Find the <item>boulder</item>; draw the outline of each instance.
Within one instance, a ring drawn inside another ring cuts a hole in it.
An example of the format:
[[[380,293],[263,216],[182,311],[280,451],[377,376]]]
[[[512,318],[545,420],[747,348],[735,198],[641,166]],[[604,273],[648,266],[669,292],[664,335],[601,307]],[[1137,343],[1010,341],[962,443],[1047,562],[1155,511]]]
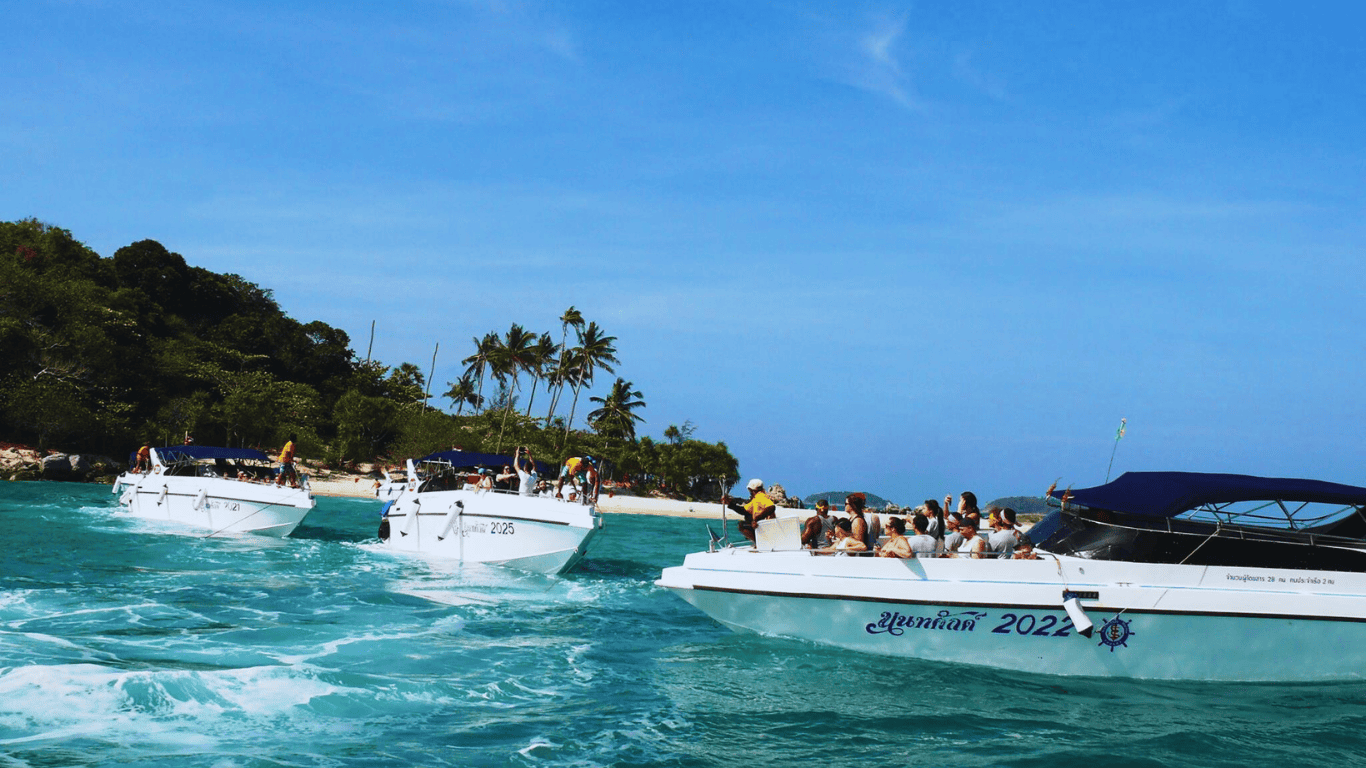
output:
[[[43,479],[63,481],[72,479],[72,464],[68,455],[59,453],[44,457],[41,461],[41,474]]]
[[[779,506],[785,506],[787,499],[785,488],[780,483],[774,483],[767,489],[767,495]]]
[[[84,456],[79,454],[69,455],[68,460],[71,473],[72,479],[80,481],[85,480],[90,474],[92,470],[92,463]]]

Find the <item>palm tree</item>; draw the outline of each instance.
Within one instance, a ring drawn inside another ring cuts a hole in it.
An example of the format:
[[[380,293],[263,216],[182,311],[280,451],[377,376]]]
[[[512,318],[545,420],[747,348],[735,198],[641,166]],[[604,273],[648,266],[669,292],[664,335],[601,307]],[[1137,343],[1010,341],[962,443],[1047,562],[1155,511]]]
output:
[[[614,344],[616,337],[604,335],[603,331],[594,321],[578,333],[579,344],[573,351],[578,359],[574,379],[574,399],[569,420],[566,424],[566,429],[564,439],[567,440],[581,389],[585,383],[591,383],[598,368],[611,373],[616,372],[612,366],[621,362],[615,357],[616,350]]]
[[[481,339],[475,336],[471,339],[476,348],[475,353],[461,361],[466,366],[465,375],[475,377],[478,382],[476,392],[482,405],[482,387],[485,375],[491,369],[491,360],[501,342],[497,332],[490,332]]]
[[[506,424],[507,416],[511,412],[515,399],[514,395],[518,387],[518,373],[530,370],[535,358],[537,335],[528,332],[519,324],[514,323],[501,342],[496,356],[498,367],[505,376],[511,376],[512,382],[506,408],[503,416],[497,450],[501,450],[501,442]]]
[[[591,402],[597,403],[601,406],[588,414],[587,419],[600,434],[618,436],[635,442],[635,423],[644,421],[642,417],[633,412],[636,408],[644,408],[647,404],[641,399],[642,393],[633,389],[633,383],[618,376],[606,398],[590,397]]]
[[[483,398],[477,393],[475,382],[470,375],[465,374],[456,382],[447,382],[451,389],[442,396],[452,400],[457,406],[457,415],[460,415],[464,405],[468,404],[474,407],[482,406]]]
[[[584,321],[582,315],[574,306],[570,306],[560,318],[562,325],[562,339],[559,349],[559,363],[554,376],[558,384],[552,399],[546,422],[549,423],[552,418],[564,386],[569,379],[565,365],[565,360],[568,329],[572,326],[578,332],[584,327]]]
[[[532,405],[539,380],[548,374],[551,365],[555,360],[556,347],[551,336],[547,333],[543,333],[535,345],[534,350],[534,357],[530,370],[533,377],[533,385],[529,399],[526,415],[530,416]]]

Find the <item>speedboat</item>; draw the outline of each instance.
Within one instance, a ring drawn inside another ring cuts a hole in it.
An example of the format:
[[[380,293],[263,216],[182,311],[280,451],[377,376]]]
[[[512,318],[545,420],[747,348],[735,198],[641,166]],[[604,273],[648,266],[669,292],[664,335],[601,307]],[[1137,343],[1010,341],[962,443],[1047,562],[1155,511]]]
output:
[[[151,449],[151,469],[145,473],[125,472],[117,478],[112,490],[123,510],[136,517],[172,521],[209,530],[213,533],[252,533],[275,537],[287,537],[316,505],[305,474],[300,475],[298,489],[275,484],[275,470],[266,454],[254,449],[199,446],[174,446]]]
[[[775,532],[760,526],[757,545],[738,547],[715,535],[708,551],[687,555],[683,565],[665,569],[657,582],[734,631],[799,639],[863,652],[1048,674],[1178,680],[1287,681],[1361,679],[1366,667],[1354,651],[1366,641],[1366,488],[1310,480],[1177,472],[1131,472],[1098,487],[1049,491],[1050,513],[1028,531],[1039,559],[905,559],[819,555],[793,541],[794,527]]]
[[[577,498],[566,484],[564,495],[574,498],[559,498],[549,488],[523,496],[514,488],[480,487],[492,485],[492,474],[513,463],[513,457],[446,450],[407,463],[406,486],[391,482],[381,489],[386,502],[379,535],[391,550],[462,561],[500,565],[538,573],[559,574],[571,570],[582,558],[603,523],[593,501]],[[538,476],[550,478],[553,467],[537,461]]]

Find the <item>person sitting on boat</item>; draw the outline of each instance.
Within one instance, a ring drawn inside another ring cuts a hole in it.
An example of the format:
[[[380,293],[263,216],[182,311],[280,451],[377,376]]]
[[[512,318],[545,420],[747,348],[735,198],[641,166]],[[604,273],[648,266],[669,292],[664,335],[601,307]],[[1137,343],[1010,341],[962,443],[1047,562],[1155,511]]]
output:
[[[805,548],[814,549],[827,546],[832,542],[832,536],[835,519],[829,515],[829,502],[823,498],[816,502],[814,515],[805,521],[801,539]]]
[[[519,478],[511,465],[505,465],[500,473],[496,476],[495,481],[496,487],[502,490],[510,491],[514,489],[513,482]]]
[[[295,443],[297,436],[291,432],[288,440],[279,455],[278,460],[280,467],[276,485],[282,486],[288,476],[292,488],[298,488],[298,475],[295,465]]]
[[[932,536],[934,536],[938,530],[939,524],[939,520],[942,516],[942,512],[939,503],[932,499],[927,499],[924,503],[924,515],[926,518],[928,527],[925,532]]]
[[[965,491],[960,494],[957,511],[960,517],[973,523],[975,529],[981,530],[981,514],[975,494],[970,491]]]
[[[481,491],[488,491],[494,489],[494,480],[492,470],[486,468],[480,471],[480,478],[476,488]]]
[[[868,523],[864,516],[864,512],[866,504],[866,497],[864,493],[859,492],[847,496],[845,502],[845,511],[850,519],[852,534],[865,544],[865,548],[870,549],[876,540],[870,540],[870,531]]]
[[[834,532],[836,540],[833,545],[816,551],[820,553],[833,554],[841,554],[849,552],[866,552],[868,549],[865,543],[853,534],[851,520],[843,518],[836,521]]]
[[[737,501],[733,501],[727,496],[723,496],[722,504],[741,516],[742,520],[737,526],[745,537],[751,541],[755,541],[755,526],[762,520],[776,517],[776,504],[767,494],[764,490],[764,485],[761,479],[756,478],[750,480],[746,487],[749,494],[749,500],[742,505]]]
[[[1030,560],[1036,560],[1040,558],[1035,551],[1033,543],[1027,534],[1019,534],[1019,541],[1013,554],[1013,559]]]
[[[514,467],[519,481],[518,494],[524,496],[530,496],[537,485],[538,477],[530,449],[519,446],[514,455]]]
[[[912,519],[912,527],[914,535],[908,538],[913,557],[935,557],[940,553],[938,540],[927,533],[928,521],[924,514],[918,513]]]
[[[876,556],[906,559],[914,557],[909,540],[904,536],[905,530],[905,524],[901,518],[892,517],[887,520],[888,540],[884,545],[875,545],[873,549]]]
[[[959,532],[963,539],[962,543],[957,547],[956,552],[959,557],[969,557],[975,559],[980,559],[986,556],[988,549],[986,540],[977,534],[976,524],[965,518],[959,525]]]
[[[1006,508],[993,511],[990,518],[993,531],[988,538],[989,549],[999,558],[1006,559],[1011,557],[1015,548],[1018,544],[1018,533],[1016,529],[1016,514],[1013,509]]]
[[[960,530],[963,519],[956,513],[952,513],[945,518],[945,525],[947,532],[943,538],[943,557],[954,557],[958,547],[963,543],[964,537]]]
[[[151,470],[150,443],[144,445],[136,452],[136,465],[133,473],[149,473]]]

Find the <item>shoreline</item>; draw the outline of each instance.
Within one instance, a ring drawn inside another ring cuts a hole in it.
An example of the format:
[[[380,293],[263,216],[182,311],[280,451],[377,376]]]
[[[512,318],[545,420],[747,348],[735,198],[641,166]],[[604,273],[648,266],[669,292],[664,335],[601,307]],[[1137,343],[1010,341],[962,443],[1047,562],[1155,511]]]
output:
[[[720,504],[713,502],[693,502],[651,498],[613,495],[602,495],[597,505],[600,512],[607,514],[633,514],[703,519],[718,519],[720,515]],[[377,500],[374,495],[374,479],[364,476],[353,476],[349,478],[308,478],[314,495],[335,498],[352,498]],[[741,519],[734,512],[727,510],[727,518],[734,520]]]

